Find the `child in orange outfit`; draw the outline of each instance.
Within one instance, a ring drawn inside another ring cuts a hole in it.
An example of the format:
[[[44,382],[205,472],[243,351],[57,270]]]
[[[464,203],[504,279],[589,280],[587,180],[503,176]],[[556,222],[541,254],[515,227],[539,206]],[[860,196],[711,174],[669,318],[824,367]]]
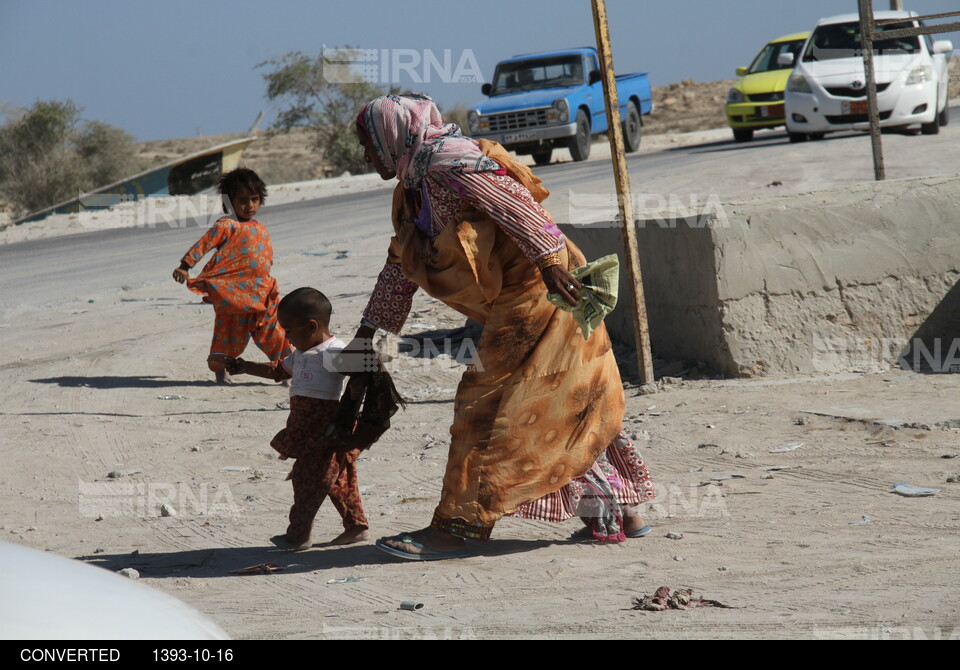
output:
[[[218,384],[228,380],[224,367],[225,359],[238,356],[243,352],[251,336],[259,348],[273,361],[290,354],[292,350],[283,329],[278,325],[277,312],[279,294],[276,280],[270,275],[273,259],[273,252],[269,233],[263,225],[254,219],[266,198],[266,186],[252,169],[238,168],[220,177],[217,190],[225,197],[224,212],[230,213],[225,203],[228,199],[235,218],[228,216],[220,218],[210,229],[184,256],[178,268],[173,271],[173,278],[198,294],[215,307],[216,319],[208,366],[215,373]],[[188,272],[207,253],[214,249],[216,253],[199,275],[191,279]]]
[[[347,544],[368,540],[368,523],[362,507],[355,464],[361,450],[338,453],[324,447],[322,438],[336,417],[345,376],[336,371],[339,355],[346,345],[330,333],[329,322],[332,309],[329,301],[321,292],[311,288],[299,288],[279,302],[278,319],[297,350],[283,360],[268,364],[248,362],[241,358],[226,362],[231,374],[249,374],[278,381],[290,380],[290,411],[286,427],[275,436],[271,443],[282,459],[296,458],[289,476],[294,488],[294,504],[290,511],[286,534],[272,538],[273,542],[285,548],[297,550],[310,548],[313,521],[323,501],[328,495],[342,518],[344,529],[330,544]]]

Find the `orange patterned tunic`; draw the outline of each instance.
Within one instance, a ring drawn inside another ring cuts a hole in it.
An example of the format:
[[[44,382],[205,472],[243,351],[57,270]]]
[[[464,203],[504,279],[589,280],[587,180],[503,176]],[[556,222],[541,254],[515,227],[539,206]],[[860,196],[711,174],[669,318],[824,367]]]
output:
[[[224,218],[217,221],[210,229],[184,256],[182,261],[191,268],[207,253],[214,249],[218,250],[199,275],[186,281],[188,288],[204,297],[204,301],[213,304],[217,312],[242,313],[267,311],[272,295],[277,293],[277,281],[270,275],[273,259],[273,251],[269,233],[263,225],[255,220],[241,222]]]

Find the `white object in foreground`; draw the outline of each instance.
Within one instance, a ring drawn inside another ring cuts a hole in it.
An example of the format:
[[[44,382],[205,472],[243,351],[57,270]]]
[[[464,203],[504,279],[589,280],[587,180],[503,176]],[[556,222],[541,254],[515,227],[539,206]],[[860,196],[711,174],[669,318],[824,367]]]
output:
[[[5,567],[0,573],[0,639],[38,639],[95,640],[151,639],[175,640],[230,639],[223,630],[203,614],[174,597],[100,568],[54,554],[0,541],[0,556]]]

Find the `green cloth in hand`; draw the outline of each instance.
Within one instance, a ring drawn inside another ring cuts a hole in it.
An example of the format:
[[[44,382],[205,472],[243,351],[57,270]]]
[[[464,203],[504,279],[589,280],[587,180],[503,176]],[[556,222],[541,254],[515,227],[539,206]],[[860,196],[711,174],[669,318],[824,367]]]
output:
[[[619,277],[619,262],[616,254],[611,254],[572,270],[571,274],[582,286],[576,307],[568,304],[561,294],[548,293],[548,299],[560,309],[571,312],[581,329],[584,338],[588,340],[592,333],[600,324],[605,316],[615,308],[618,299]]]

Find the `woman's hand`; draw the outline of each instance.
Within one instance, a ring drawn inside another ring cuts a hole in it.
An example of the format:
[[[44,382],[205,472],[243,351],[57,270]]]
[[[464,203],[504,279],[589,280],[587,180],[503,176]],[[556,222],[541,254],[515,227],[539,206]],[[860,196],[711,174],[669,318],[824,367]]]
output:
[[[370,372],[379,370],[379,362],[373,344],[373,337],[376,333],[376,329],[366,326],[361,326],[357,331],[353,339],[340,353],[337,358],[336,369],[342,374],[349,375],[353,373]]]
[[[581,285],[569,272],[560,265],[554,265],[541,270],[542,277],[548,292],[558,294],[562,296],[568,304],[575,307],[580,295]]]

